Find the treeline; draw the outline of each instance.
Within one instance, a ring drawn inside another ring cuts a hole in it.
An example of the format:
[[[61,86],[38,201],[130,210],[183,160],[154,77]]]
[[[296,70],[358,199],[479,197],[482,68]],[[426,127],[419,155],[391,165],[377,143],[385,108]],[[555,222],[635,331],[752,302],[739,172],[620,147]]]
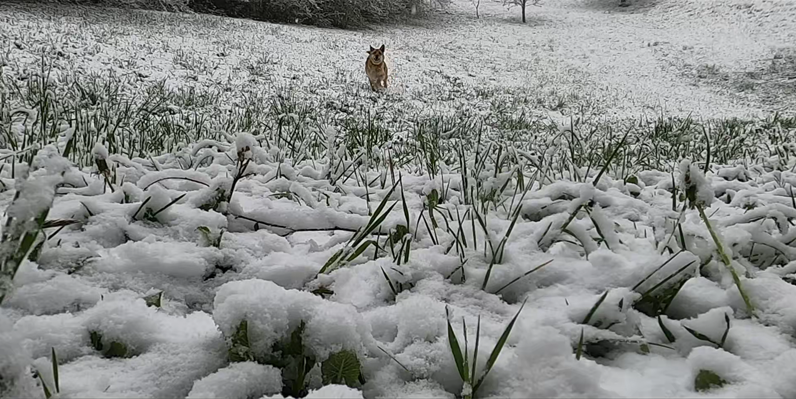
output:
[[[445,5],[450,0],[48,0],[66,4],[94,5],[176,12],[191,12],[208,13],[239,18],[246,18],[265,21],[306,24],[325,27],[352,28],[364,27],[370,24],[390,22],[407,18],[420,18],[428,14],[431,9]]]

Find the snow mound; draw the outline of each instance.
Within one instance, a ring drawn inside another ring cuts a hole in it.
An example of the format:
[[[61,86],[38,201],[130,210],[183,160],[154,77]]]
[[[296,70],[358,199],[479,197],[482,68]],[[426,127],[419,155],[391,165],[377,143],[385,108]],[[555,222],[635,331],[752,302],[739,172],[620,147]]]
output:
[[[249,340],[253,354],[257,357],[264,357],[271,353],[273,344],[286,337],[303,322],[305,323],[304,336],[304,344],[316,357],[319,361],[323,361],[330,354],[343,350],[364,353],[366,345],[371,338],[369,327],[353,306],[326,301],[306,291],[286,290],[270,281],[252,279],[227,283],[220,287],[214,301],[213,318],[225,337],[229,338],[234,335],[242,321],[247,321]]]
[[[212,399],[216,398],[241,399],[255,398],[281,391],[282,383],[280,371],[272,366],[262,365],[252,362],[242,362],[233,364],[197,381],[186,399]]]

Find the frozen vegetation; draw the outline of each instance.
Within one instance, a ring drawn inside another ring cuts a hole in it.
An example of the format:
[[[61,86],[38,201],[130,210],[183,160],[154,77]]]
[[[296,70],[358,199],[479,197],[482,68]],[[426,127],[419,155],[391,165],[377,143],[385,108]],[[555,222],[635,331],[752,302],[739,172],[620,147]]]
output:
[[[495,3],[473,4],[455,0],[445,13],[412,25],[386,25],[364,32],[264,23],[203,15],[56,6],[0,5],[0,140],[0,206],[4,211],[0,249],[0,398],[292,398],[796,397],[796,36],[796,5],[785,0],[639,0],[622,9],[610,1],[564,0],[528,5],[528,23],[520,23],[518,10]],[[371,92],[363,68],[367,48],[385,43],[391,86],[382,93]]]

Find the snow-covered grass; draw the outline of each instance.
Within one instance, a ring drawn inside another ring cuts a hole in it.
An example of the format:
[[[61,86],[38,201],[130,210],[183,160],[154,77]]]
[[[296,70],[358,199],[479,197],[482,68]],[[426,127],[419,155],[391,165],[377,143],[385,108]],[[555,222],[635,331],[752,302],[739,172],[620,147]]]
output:
[[[600,84],[606,57],[593,58],[596,68],[584,67],[590,51],[564,58],[514,49],[521,29],[536,45],[552,38],[544,24],[559,24],[562,41],[577,37],[573,22],[603,21],[619,31],[634,18],[667,20],[665,11],[685,7],[701,18],[706,5],[674,0],[654,6],[642,2],[613,15],[586,1],[529,8],[531,26],[517,26],[515,11],[485,4],[477,21],[460,2],[436,25],[383,27],[378,33],[333,31],[200,16],[109,10],[0,6],[4,50],[0,98],[0,206],[7,209],[0,248],[0,393],[4,397],[44,397],[45,392],[62,397],[323,398],[390,397],[796,397],[796,228],[796,116],[767,107],[770,97],[751,91],[739,97],[710,87],[691,88],[679,62],[667,91],[658,68],[638,66],[652,77],[637,89],[620,78]],[[370,93],[362,70],[366,48],[385,39],[393,86],[385,93]],[[729,69],[733,60],[716,60]]]

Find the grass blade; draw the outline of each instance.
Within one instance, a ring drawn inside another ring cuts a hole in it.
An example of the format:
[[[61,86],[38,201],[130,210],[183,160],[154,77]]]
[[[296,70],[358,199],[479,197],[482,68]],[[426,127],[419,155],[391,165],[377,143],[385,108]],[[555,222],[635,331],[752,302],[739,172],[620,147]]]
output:
[[[476,339],[473,357],[471,375],[470,381],[476,381],[477,364],[477,360],[480,343],[480,336],[481,318],[480,314],[478,317],[476,335]]]
[[[179,196],[175,199],[171,201],[163,207],[161,208],[157,211],[152,214],[153,218],[176,203],[178,202],[188,194],[186,193]]]
[[[358,257],[371,245],[376,245],[375,241],[371,240],[368,240],[359,246],[346,261],[350,262],[354,260]]]
[[[576,360],[580,360],[582,356],[583,352],[584,336],[584,330],[582,327],[578,344],[576,348]]]
[[[607,290],[598,300],[593,306],[588,313],[581,324],[583,324],[588,325],[591,319],[599,307],[603,302],[606,298],[610,290]]]
[[[672,256],[668,259],[661,265],[650,273],[643,279],[632,288],[633,291],[637,290],[642,284],[648,280],[656,273],[664,267],[681,253],[684,252],[681,250]]]
[[[725,313],[725,317],[726,327],[725,331],[722,336],[719,346],[723,348],[727,338],[731,325],[729,315]]]
[[[606,162],[592,183],[595,187],[603,175],[608,169],[612,161],[615,157],[619,151],[624,145],[629,135],[631,130],[629,129],[625,134],[622,139],[613,150]]]
[[[133,215],[132,218],[136,220],[137,216],[141,211],[144,207],[152,198],[151,195],[144,200]],[[90,211],[89,212],[90,216],[93,216]],[[83,203],[84,207],[86,206]],[[87,206],[86,209],[88,210]]]
[[[45,396],[46,399],[48,399],[52,397],[52,393],[51,392],[47,386],[41,374],[39,373],[37,373],[38,377],[41,382]]]
[[[485,379],[497,360],[510,334],[517,319],[524,307],[525,303],[524,301],[523,303],[518,311],[507,326],[492,351],[487,361],[486,368],[476,384],[473,388],[473,394],[476,392]]]
[[[404,365],[399,361],[398,361],[396,357],[388,352],[384,349],[381,346],[377,345],[378,348],[395,362],[406,371],[410,373],[411,375],[411,371]]]
[[[553,259],[551,259],[517,277],[508,283],[503,286],[495,292],[495,295],[499,294],[502,291],[514,283],[536,271],[539,270],[544,267],[551,263],[552,263]]]
[[[395,288],[390,278],[387,274],[383,268],[380,268],[386,281],[388,282],[388,284],[394,295],[397,295],[398,293]]]
[[[399,172],[399,180],[401,191],[401,197],[403,206],[403,210],[406,224],[407,228],[410,226],[410,221],[409,212],[406,201],[405,197],[405,193],[402,182],[402,176]]]
[[[683,325],[683,326],[691,335],[700,340],[704,341],[709,342],[715,345],[720,346],[717,342],[713,341],[712,339],[701,333],[688,327]]]
[[[674,343],[676,340],[675,336],[672,333],[665,325],[662,320],[660,315],[658,315],[657,318],[658,323],[660,327],[667,339],[669,343]]]
[[[464,367],[464,358],[462,354],[460,346],[452,327],[450,320],[449,314],[449,310],[446,306],[447,333],[448,337],[449,345],[459,374],[463,381],[467,382],[468,376],[467,372]]]
[[[51,356],[53,375],[56,393],[60,393],[59,374],[58,367],[58,363],[56,353],[54,347],[51,347]]]

